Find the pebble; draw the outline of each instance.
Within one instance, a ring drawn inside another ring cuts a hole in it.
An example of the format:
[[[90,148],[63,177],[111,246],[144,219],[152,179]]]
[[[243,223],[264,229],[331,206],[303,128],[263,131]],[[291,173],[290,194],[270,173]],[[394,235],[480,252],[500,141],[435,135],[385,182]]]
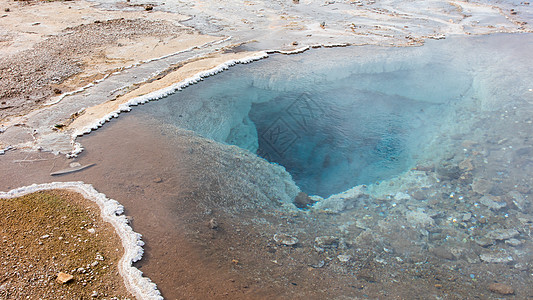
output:
[[[351,255],[338,255],[337,258],[339,261],[344,263],[350,261],[352,257]]]
[[[60,283],[64,284],[70,281],[74,278],[73,275],[67,274],[68,273],[59,272],[56,280]]]
[[[523,195],[516,191],[512,191],[507,194],[511,197],[512,201],[517,208],[521,211],[524,212],[527,208],[528,204],[525,197]]]
[[[436,248],[432,248],[428,251],[437,257],[444,259],[450,260],[454,260],[454,257],[452,253],[447,249],[443,247],[434,247]]]
[[[407,194],[402,192],[399,192],[394,195],[394,199],[398,201],[406,200],[410,200],[411,198],[411,196]]]
[[[95,233],[95,229],[93,228],[91,228],[87,230],[90,234],[94,234]]]
[[[514,261],[514,259],[509,255],[505,253],[484,253],[480,255],[481,260],[490,263],[506,263]]]
[[[487,237],[482,236],[474,239],[474,242],[479,245],[479,246],[484,247],[494,244],[494,240],[492,239],[487,238]]]
[[[288,246],[292,246],[298,243],[299,240],[295,237],[285,234],[275,234],[273,238],[277,243]]]
[[[99,293],[97,291],[93,291],[91,295],[91,297],[95,298],[99,296]]]
[[[339,244],[339,238],[334,236],[321,236],[315,238],[315,242],[319,248],[337,248]]]
[[[488,239],[501,240],[507,240],[515,237],[519,235],[518,231],[514,229],[499,229],[491,231],[487,235]]]
[[[208,227],[211,229],[217,229],[219,225],[218,226],[218,222],[214,219],[211,219],[208,223]]]
[[[507,206],[508,205],[504,202],[495,201],[500,199],[499,197],[491,196],[484,196],[480,199],[480,203],[486,206],[490,209],[494,210],[498,210]]]
[[[511,295],[515,293],[514,290],[511,286],[505,284],[499,283],[493,283],[489,285],[489,290],[492,292],[502,295]]]
[[[461,170],[458,166],[448,165],[446,166],[442,166],[436,169],[436,171],[440,178],[446,180],[452,180],[460,178],[461,174]]]
[[[412,227],[420,227],[422,228],[435,225],[435,221],[427,214],[421,211],[408,211],[406,214],[407,221],[411,224]]]
[[[490,181],[483,179],[474,179],[473,183],[471,185],[473,191],[477,193],[482,195],[490,193],[493,187],[492,183]]]
[[[511,245],[511,246],[516,247],[522,244],[522,242],[521,241],[517,239],[512,238],[510,239],[505,241],[505,243]]]
[[[412,197],[417,200],[426,200],[428,197],[427,193],[425,191],[421,190],[416,190],[412,193]]]

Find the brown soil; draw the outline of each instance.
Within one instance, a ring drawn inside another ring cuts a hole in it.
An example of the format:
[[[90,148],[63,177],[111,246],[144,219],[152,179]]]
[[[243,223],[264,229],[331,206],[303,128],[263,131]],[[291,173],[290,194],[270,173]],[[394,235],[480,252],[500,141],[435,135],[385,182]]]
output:
[[[12,199],[0,199],[0,242],[2,250],[0,254],[0,299],[98,299],[111,298],[120,299],[133,298],[127,290],[118,272],[118,262],[123,253],[120,239],[115,233],[114,228],[100,217],[97,205],[85,199],[79,194],[70,191],[56,190],[35,193]],[[60,271],[75,276],[71,281],[62,284],[57,281],[57,276]]]

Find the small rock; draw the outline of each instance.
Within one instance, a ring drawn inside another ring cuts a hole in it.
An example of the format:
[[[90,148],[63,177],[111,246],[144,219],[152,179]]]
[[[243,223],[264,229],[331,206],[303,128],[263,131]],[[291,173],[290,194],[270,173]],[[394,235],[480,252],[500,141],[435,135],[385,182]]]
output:
[[[461,174],[461,170],[458,166],[450,165],[445,165],[447,166],[442,166],[436,169],[436,173],[438,174],[441,179],[448,180],[452,180],[460,178]]]
[[[299,43],[297,41],[293,41],[292,44],[293,46],[297,46]]]
[[[464,171],[472,171],[474,168],[473,164],[471,159],[466,159],[459,163],[459,168]]]
[[[492,292],[503,295],[512,295],[515,293],[513,288],[510,286],[505,284],[499,283],[493,283],[489,285],[489,290]]]
[[[298,239],[295,237],[285,234],[275,234],[273,238],[277,243],[288,246],[293,246],[297,244],[298,243]]]
[[[488,207],[489,209],[494,210],[498,210],[507,206],[508,205],[504,202],[496,201],[499,200],[500,200],[500,198],[495,196],[489,196],[484,196],[479,200],[481,204],[482,204]]]
[[[350,255],[338,255],[337,258],[339,261],[345,263],[351,260],[352,256]]]
[[[522,243],[523,242],[517,239],[512,238],[510,239],[505,241],[505,243],[510,245],[514,247],[520,246]]]
[[[96,232],[94,228],[91,228],[87,230],[90,234],[94,234]]]
[[[323,236],[319,237],[317,237],[315,238],[315,242],[319,248],[337,248],[339,244],[339,239],[338,237],[330,236]]]
[[[501,240],[506,240],[512,238],[513,238],[519,235],[518,231],[514,229],[499,229],[491,231],[487,235],[488,239]]]
[[[454,260],[454,256],[451,251],[443,247],[434,247],[436,248],[432,248],[428,251],[437,257],[444,259],[450,260]]]
[[[525,197],[523,195],[516,191],[512,191],[508,193],[508,196],[510,196],[513,203],[519,210],[523,212],[528,208],[529,204]]]
[[[313,264],[309,265],[313,268],[321,268],[325,265],[325,261],[324,260],[320,260],[319,262],[315,264]]]
[[[472,214],[470,213],[464,213],[462,219],[465,223],[466,222],[470,220],[472,216]]]
[[[91,263],[91,267],[95,267],[100,263],[97,261],[93,261],[95,262]]]
[[[435,223],[433,219],[427,214],[421,211],[408,211],[406,214],[407,221],[411,224],[412,227],[422,227],[422,228],[435,225]]]
[[[53,89],[54,94],[58,95],[62,93],[62,91],[60,89],[56,88]]]
[[[51,235],[46,234],[44,235],[43,235],[39,238],[44,239],[51,237],[49,236]]]
[[[155,183],[159,183],[163,182],[163,179],[159,177],[157,178],[156,178],[152,181]]]
[[[414,190],[416,191],[412,192],[412,197],[417,200],[426,200],[428,197],[427,193],[425,191],[421,190]]]
[[[317,201],[312,200],[306,193],[302,192],[301,192],[295,197],[294,202],[295,206],[298,208],[302,209],[307,208],[315,203]]]
[[[4,11],[6,12],[10,12],[10,8],[5,8]]]
[[[480,259],[483,261],[490,263],[506,263],[514,261],[514,259],[509,255],[505,253],[500,253],[496,252],[498,253],[484,253],[480,255]]]
[[[211,229],[216,229],[218,228],[218,224],[216,220],[215,219],[211,219],[208,223],[208,227]]]
[[[146,11],[150,11],[153,10],[153,6],[151,5],[146,5],[145,8]]]
[[[479,194],[484,195],[490,193],[493,187],[492,183],[490,181],[483,179],[478,179],[476,178],[471,185],[473,191]]]
[[[95,298],[99,296],[99,293],[97,291],[93,291],[91,295],[91,297]]]
[[[64,284],[70,281],[74,278],[74,276],[66,273],[60,272],[59,272],[56,279],[59,283]]]
[[[80,167],[81,165],[81,163],[77,162],[73,162],[68,165],[72,168]]]
[[[399,192],[394,195],[394,199],[398,201],[406,200],[410,200],[411,198],[411,196],[407,194],[402,192]]]
[[[97,254],[95,259],[100,261],[104,261],[104,257],[100,254]]]
[[[474,240],[475,243],[482,247],[486,247],[494,244],[494,240],[492,239],[487,238],[487,237],[482,236],[480,237],[476,237]]]

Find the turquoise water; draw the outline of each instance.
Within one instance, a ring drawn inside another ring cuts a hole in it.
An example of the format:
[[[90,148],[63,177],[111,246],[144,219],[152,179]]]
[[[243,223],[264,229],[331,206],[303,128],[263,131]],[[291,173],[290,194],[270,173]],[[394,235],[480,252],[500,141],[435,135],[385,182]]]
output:
[[[438,142],[443,136],[449,136],[467,130],[471,120],[464,120],[464,114],[470,110],[493,111],[507,104],[500,97],[514,101],[528,95],[524,85],[504,91],[493,82],[503,85],[525,79],[504,67],[509,58],[517,59],[527,47],[513,47],[532,42],[528,35],[500,35],[489,38],[452,38],[440,41],[430,41],[424,47],[402,48],[384,48],[367,46],[330,49],[318,49],[294,56],[274,55],[267,59],[246,66],[240,65],[163,99],[148,104],[136,113],[155,118],[163,122],[194,131],[199,135],[219,142],[238,146],[286,168],[302,191],[308,194],[326,197],[346,190],[357,185],[378,183],[396,176],[415,166],[420,160],[435,159],[447,151],[448,145]]]

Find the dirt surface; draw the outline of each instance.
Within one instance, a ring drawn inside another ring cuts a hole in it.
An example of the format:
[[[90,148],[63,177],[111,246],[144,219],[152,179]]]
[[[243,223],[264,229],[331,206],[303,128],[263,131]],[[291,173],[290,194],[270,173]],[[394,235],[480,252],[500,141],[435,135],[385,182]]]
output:
[[[106,58],[104,48],[108,47],[119,46],[122,39],[133,39],[143,37],[156,37],[162,39],[178,35],[189,31],[164,21],[157,22],[138,19],[134,20],[115,19],[107,21],[95,21],[95,23],[81,25],[63,30],[61,33],[36,44],[33,49],[28,49],[9,56],[0,57],[0,96],[2,100],[0,108],[0,120],[11,115],[24,113],[41,104],[52,96],[64,93],[86,85],[115,70],[111,64],[108,69],[101,72],[91,72],[87,69],[94,69],[98,64],[94,62],[99,56],[112,62],[113,58]],[[81,78],[72,76],[85,72]]]
[[[12,199],[0,199],[0,233],[2,249],[0,256],[0,299],[128,299],[133,297],[126,289],[117,269],[118,261],[123,253],[120,239],[115,233],[113,227],[99,217],[100,212],[97,206],[76,193],[67,191],[57,190],[35,193]],[[58,282],[58,274],[61,272],[72,275],[73,279],[65,283]]]

